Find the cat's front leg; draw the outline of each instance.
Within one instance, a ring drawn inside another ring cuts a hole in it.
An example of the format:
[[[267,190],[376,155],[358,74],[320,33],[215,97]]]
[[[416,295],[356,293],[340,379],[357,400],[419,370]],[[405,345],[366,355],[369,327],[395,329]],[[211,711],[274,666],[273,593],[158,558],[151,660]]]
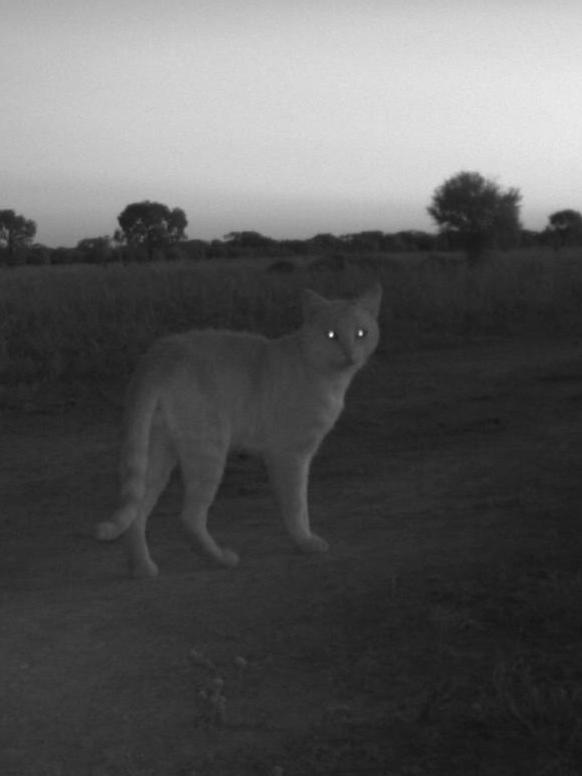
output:
[[[305,552],[326,552],[329,546],[325,540],[312,532],[310,528],[307,496],[309,472],[312,454],[305,455],[283,452],[278,452],[266,455],[266,462],[270,477],[286,528],[298,547]]]

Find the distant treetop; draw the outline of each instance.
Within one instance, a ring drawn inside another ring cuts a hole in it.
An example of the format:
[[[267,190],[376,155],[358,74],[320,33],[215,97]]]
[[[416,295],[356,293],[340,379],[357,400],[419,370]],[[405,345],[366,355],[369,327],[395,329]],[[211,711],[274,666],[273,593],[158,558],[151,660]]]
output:
[[[28,247],[32,242],[36,233],[37,227],[35,222],[15,213],[12,209],[0,210],[0,246],[4,247],[7,251],[8,261],[12,262],[17,249],[23,247]]]
[[[153,259],[155,250],[172,244],[187,237],[185,231],[188,224],[186,216],[183,210],[179,208],[170,209],[166,204],[146,200],[145,201],[129,204],[118,217],[120,228],[114,235],[117,240],[134,246],[143,245],[147,248],[149,259]]]
[[[511,188],[504,191],[493,181],[486,179],[477,172],[469,172],[463,171],[450,178],[435,190],[431,204],[427,209],[442,230],[455,232],[462,236],[468,259],[474,261],[480,259],[488,247],[513,247],[518,244],[520,230],[519,209],[522,195],[517,188]]]

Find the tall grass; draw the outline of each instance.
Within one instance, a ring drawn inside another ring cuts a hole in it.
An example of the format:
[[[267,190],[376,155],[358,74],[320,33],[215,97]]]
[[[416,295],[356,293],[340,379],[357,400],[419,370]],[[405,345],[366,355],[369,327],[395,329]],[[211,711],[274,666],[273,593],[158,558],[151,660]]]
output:
[[[582,332],[582,257],[574,254],[557,257],[548,253],[512,253],[495,257],[481,267],[471,269],[462,262],[449,264],[430,257],[353,258],[339,271],[298,266],[294,273],[267,272],[263,263],[171,264],[121,266],[85,266],[24,268],[0,272],[0,381],[4,383],[64,379],[109,379],[126,376],[150,341],[163,334],[197,327],[218,327],[255,330],[273,337],[297,327],[300,319],[299,298],[301,289],[308,286],[330,296],[355,293],[377,277],[385,287],[381,323],[384,348],[409,348],[488,334],[497,335]]]

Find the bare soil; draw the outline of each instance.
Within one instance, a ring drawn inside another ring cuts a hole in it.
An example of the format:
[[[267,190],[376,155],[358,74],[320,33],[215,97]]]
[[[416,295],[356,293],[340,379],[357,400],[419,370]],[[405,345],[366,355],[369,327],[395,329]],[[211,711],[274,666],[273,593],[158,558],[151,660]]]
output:
[[[215,568],[188,547],[178,521],[180,482],[173,482],[150,522],[150,543],[161,574],[154,582],[127,579],[122,544],[102,545],[90,539],[91,527],[114,507],[118,409],[91,390],[35,397],[3,412],[1,440],[0,774],[23,776],[172,776],[358,774],[418,776],[438,774],[541,774],[555,776],[582,773],[582,579],[581,575],[582,347],[580,341],[493,341],[409,354],[380,354],[356,380],[348,398],[347,409],[314,463],[310,493],[313,528],[332,543],[325,557],[296,554],[279,523],[263,469],[254,459],[232,458],[210,524],[218,538],[241,553],[241,565],[232,571]]]

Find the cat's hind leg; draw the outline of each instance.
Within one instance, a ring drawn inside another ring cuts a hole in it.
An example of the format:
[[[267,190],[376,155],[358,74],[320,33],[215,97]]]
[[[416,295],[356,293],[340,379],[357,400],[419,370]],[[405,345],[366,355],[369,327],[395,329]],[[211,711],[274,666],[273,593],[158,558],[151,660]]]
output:
[[[287,453],[271,453],[266,458],[266,463],[272,484],[286,529],[298,547],[305,552],[324,552],[328,550],[328,542],[311,531],[309,519],[308,504],[308,484],[311,455],[302,455]]]
[[[136,578],[156,577],[158,573],[158,567],[150,555],[146,537],[146,527],[148,518],[168,482],[170,476],[177,463],[177,459],[166,431],[160,423],[153,423],[148,454],[148,466],[146,490],[139,507],[138,515],[127,530],[124,537],[130,575]]]
[[[208,555],[223,566],[232,567],[237,565],[239,560],[238,555],[230,549],[221,547],[210,534],[207,528],[208,511],[214,499],[223,475],[228,449],[227,441],[220,439],[207,440],[203,441],[191,439],[186,442],[181,440],[179,454],[184,486],[184,502],[181,519],[190,539]]]

